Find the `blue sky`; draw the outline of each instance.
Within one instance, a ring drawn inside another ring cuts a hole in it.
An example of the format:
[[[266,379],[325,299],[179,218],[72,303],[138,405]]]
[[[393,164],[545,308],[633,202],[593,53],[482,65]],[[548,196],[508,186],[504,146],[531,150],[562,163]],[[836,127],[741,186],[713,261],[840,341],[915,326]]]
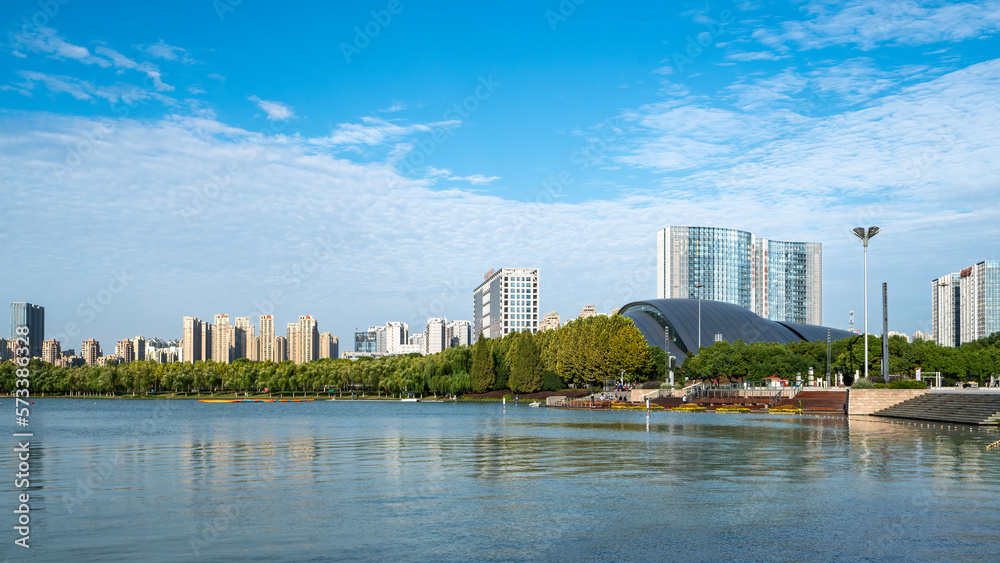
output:
[[[606,312],[631,300],[654,297],[655,232],[670,224],[737,227],[774,239],[824,243],[824,322],[846,329],[850,309],[862,320],[862,250],[849,228],[874,224],[884,229],[870,247],[871,316],[877,319],[880,282],[889,282],[891,329],[930,331],[930,279],[998,255],[1000,162],[1000,0],[953,3],[908,1],[692,3],[516,2],[485,6],[437,2],[299,3],[281,8],[254,0],[159,3],[12,1],[0,8],[0,242],[5,274],[0,280],[1,301],[28,301],[46,306],[48,333],[70,348],[93,336],[108,350],[122,337],[180,337],[182,316],[277,314],[278,327],[308,313],[346,345],[355,329],[402,319],[419,331],[428,315],[470,320],[472,292],[487,269],[504,266],[541,268],[543,309],[573,318],[586,303]]]

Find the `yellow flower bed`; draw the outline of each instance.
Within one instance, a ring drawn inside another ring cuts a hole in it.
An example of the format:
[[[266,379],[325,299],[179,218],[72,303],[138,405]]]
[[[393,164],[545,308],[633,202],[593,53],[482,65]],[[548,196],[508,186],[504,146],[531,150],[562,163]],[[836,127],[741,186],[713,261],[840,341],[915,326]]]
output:
[[[802,410],[797,408],[777,408],[775,409],[771,409],[767,412],[778,414],[802,414]]]
[[[747,413],[751,412],[751,409],[744,407],[720,407],[715,409],[717,413],[718,412],[728,412]]]
[[[685,412],[689,411],[692,412],[705,411],[705,408],[697,405],[683,405],[685,406],[674,407],[670,410],[677,411]]]

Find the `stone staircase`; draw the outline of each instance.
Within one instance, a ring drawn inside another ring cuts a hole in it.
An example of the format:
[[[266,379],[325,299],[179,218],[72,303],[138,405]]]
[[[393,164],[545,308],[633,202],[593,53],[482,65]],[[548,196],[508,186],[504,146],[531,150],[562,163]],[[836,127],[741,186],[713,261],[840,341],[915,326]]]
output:
[[[992,393],[979,395],[971,393],[928,393],[907,400],[887,408],[873,412],[874,416],[950,422],[975,425],[1000,424],[1000,394]]]
[[[783,399],[776,404],[774,408],[800,408],[805,412],[812,412],[819,413],[823,412],[836,413],[846,413],[847,391],[831,390],[833,391],[807,391],[803,390],[793,397],[789,399]]]

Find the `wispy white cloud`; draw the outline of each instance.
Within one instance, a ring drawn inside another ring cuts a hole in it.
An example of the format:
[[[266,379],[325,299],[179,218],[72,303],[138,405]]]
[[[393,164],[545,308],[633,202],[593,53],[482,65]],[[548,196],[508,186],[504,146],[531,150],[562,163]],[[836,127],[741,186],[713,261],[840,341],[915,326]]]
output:
[[[161,38],[157,43],[147,46],[139,46],[138,48],[153,57],[171,61],[177,61],[189,64],[196,62],[190,56],[188,52],[183,48],[166,44]]]
[[[138,71],[144,73],[152,80],[157,91],[173,91],[174,87],[162,81],[162,74],[158,67],[152,63],[144,62],[140,63],[123,55],[112,49],[104,46],[97,46],[94,52],[110,59],[114,66],[119,69],[129,69]]]
[[[793,43],[804,49],[816,49],[840,45],[855,45],[863,50],[869,50],[881,45],[919,45],[943,42],[951,43],[1000,32],[1000,0],[986,0],[975,2],[948,2],[930,6],[923,6],[910,0],[857,0],[852,2],[816,1],[805,6],[805,11],[811,18],[800,21],[783,22],[779,31],[765,32],[758,38]]]
[[[103,58],[93,56],[87,48],[69,42],[59,35],[55,29],[46,27],[38,27],[35,33],[28,34],[20,33],[11,34],[10,37],[14,46],[23,47],[33,52],[44,54],[60,59],[75,60],[85,64],[92,64],[107,68],[111,66],[111,62]]]
[[[328,136],[309,139],[312,144],[333,148],[338,147],[350,148],[355,147],[383,145],[417,133],[428,133],[436,129],[451,129],[460,125],[460,121],[456,120],[442,121],[423,124],[414,124],[402,125],[376,117],[363,117],[360,123],[342,123]]]
[[[474,174],[467,176],[452,176],[447,179],[451,181],[464,181],[474,185],[485,185],[501,178],[497,176],[487,176],[480,174]]]
[[[730,61],[740,62],[755,61],[777,61],[787,57],[787,55],[781,55],[775,52],[769,51],[750,51],[748,52],[732,52],[727,54],[725,58]]]
[[[274,120],[287,120],[296,117],[291,107],[285,104],[279,102],[264,100],[254,95],[247,98],[253,102],[262,110],[266,113],[269,119]]]

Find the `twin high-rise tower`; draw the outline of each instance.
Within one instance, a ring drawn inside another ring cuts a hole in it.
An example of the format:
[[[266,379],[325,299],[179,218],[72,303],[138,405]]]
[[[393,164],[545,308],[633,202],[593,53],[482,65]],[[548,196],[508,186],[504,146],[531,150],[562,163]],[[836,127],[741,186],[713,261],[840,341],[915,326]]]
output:
[[[657,297],[702,299],[726,302],[746,308],[769,320],[822,325],[822,244],[810,242],[787,242],[758,237],[747,231],[725,228],[670,226],[657,232]]]

